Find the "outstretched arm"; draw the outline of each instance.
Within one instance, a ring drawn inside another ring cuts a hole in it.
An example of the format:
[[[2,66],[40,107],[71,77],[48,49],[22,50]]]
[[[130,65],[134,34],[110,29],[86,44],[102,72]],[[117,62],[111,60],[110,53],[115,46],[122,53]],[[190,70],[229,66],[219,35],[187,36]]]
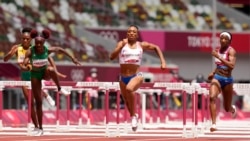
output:
[[[143,50],[154,50],[156,52],[160,59],[161,63],[161,68],[164,69],[166,68],[166,62],[162,52],[160,48],[156,45],[151,43],[145,42],[141,42],[141,47],[142,45]]]
[[[3,62],[7,62],[11,57],[17,53],[17,50],[18,46],[16,45],[14,45],[9,52],[5,55],[3,60],[5,61]]]
[[[77,59],[69,54],[67,51],[60,47],[50,47],[49,49],[48,47],[49,53],[55,52],[56,53],[62,53],[66,55],[67,56],[73,60],[71,61],[77,65],[81,65]]]
[[[124,45],[127,43],[127,39],[123,39],[123,40],[118,42],[114,50],[111,54],[110,56],[110,60],[113,60],[118,57],[119,54]]]

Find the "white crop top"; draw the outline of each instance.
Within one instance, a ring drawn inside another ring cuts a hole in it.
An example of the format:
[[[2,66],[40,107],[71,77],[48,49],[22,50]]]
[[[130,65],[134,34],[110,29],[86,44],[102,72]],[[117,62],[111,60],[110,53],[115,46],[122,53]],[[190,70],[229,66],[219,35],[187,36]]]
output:
[[[141,47],[139,42],[136,43],[136,48],[132,49],[131,49],[127,43],[122,49],[119,55],[119,63],[122,64],[131,64],[140,65],[141,63],[143,51],[142,47]]]
[[[219,56],[224,59],[227,60],[230,58],[228,56],[230,55],[228,53],[231,47],[229,46],[226,51],[225,51],[222,53],[221,53],[218,51]],[[221,62],[222,61],[216,58],[215,59],[215,64],[218,66],[225,65]]]

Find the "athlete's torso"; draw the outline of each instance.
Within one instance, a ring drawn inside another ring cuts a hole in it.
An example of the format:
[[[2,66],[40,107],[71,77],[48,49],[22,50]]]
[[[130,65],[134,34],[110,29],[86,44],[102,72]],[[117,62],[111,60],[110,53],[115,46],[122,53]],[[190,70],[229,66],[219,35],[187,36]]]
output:
[[[216,67],[216,71],[215,73],[223,76],[230,77],[231,75],[232,70],[227,67],[224,63],[219,60],[220,59],[215,58],[215,62],[217,69]],[[221,51],[220,53],[218,49],[218,55],[219,53],[220,57],[226,60],[229,60],[229,50],[233,47],[229,46],[225,51],[221,53]]]
[[[35,46],[32,46],[31,49],[31,57],[32,71],[38,71],[47,67],[48,63],[48,58],[49,54],[48,51],[48,47],[46,46],[43,47],[45,48],[43,53],[39,54],[36,54],[35,51]]]
[[[17,48],[17,62],[19,63],[23,63],[25,56],[26,53],[28,49],[24,49],[24,48],[20,43]]]
[[[122,49],[119,55],[119,63],[122,64],[131,64],[140,65],[142,60],[143,49],[142,48],[139,42],[136,42],[136,47],[132,49],[129,46],[129,44],[126,44]]]

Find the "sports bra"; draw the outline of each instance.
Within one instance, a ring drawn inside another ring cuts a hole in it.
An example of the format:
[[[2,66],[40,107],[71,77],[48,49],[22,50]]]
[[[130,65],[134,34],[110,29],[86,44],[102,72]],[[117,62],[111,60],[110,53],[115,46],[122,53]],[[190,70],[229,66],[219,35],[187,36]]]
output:
[[[119,63],[122,64],[132,64],[139,65],[141,64],[143,51],[142,47],[141,47],[139,42],[136,42],[136,48],[132,49],[130,48],[128,44],[125,44],[125,45],[122,49],[119,55]]]
[[[229,50],[233,47],[229,46],[226,51],[225,51],[222,53],[219,52],[219,50],[217,51],[220,57],[226,60],[229,60],[229,52],[228,54]],[[223,66],[225,65],[221,62],[222,61],[217,58],[215,58],[215,64],[218,66]]]

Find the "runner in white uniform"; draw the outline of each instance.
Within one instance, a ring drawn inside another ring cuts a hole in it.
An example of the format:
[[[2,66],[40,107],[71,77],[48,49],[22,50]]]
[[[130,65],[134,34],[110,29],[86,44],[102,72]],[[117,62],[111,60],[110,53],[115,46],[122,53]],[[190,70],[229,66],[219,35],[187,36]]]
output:
[[[160,59],[161,63],[161,68],[164,69],[166,68],[166,62],[162,53],[159,47],[158,46],[151,43],[145,42],[141,42],[137,41],[138,37],[138,27],[134,25],[131,25],[128,29],[127,34],[127,38],[122,40],[117,43],[116,47],[112,53],[111,54],[110,59],[112,60],[118,57],[119,55],[120,69],[120,86],[121,92],[128,110],[132,119],[131,124],[132,122],[132,128],[135,132],[137,128],[138,116],[135,112],[135,107],[134,92],[139,88],[143,81],[143,76],[141,72],[139,72],[140,66],[142,59],[143,50],[155,50]]]

